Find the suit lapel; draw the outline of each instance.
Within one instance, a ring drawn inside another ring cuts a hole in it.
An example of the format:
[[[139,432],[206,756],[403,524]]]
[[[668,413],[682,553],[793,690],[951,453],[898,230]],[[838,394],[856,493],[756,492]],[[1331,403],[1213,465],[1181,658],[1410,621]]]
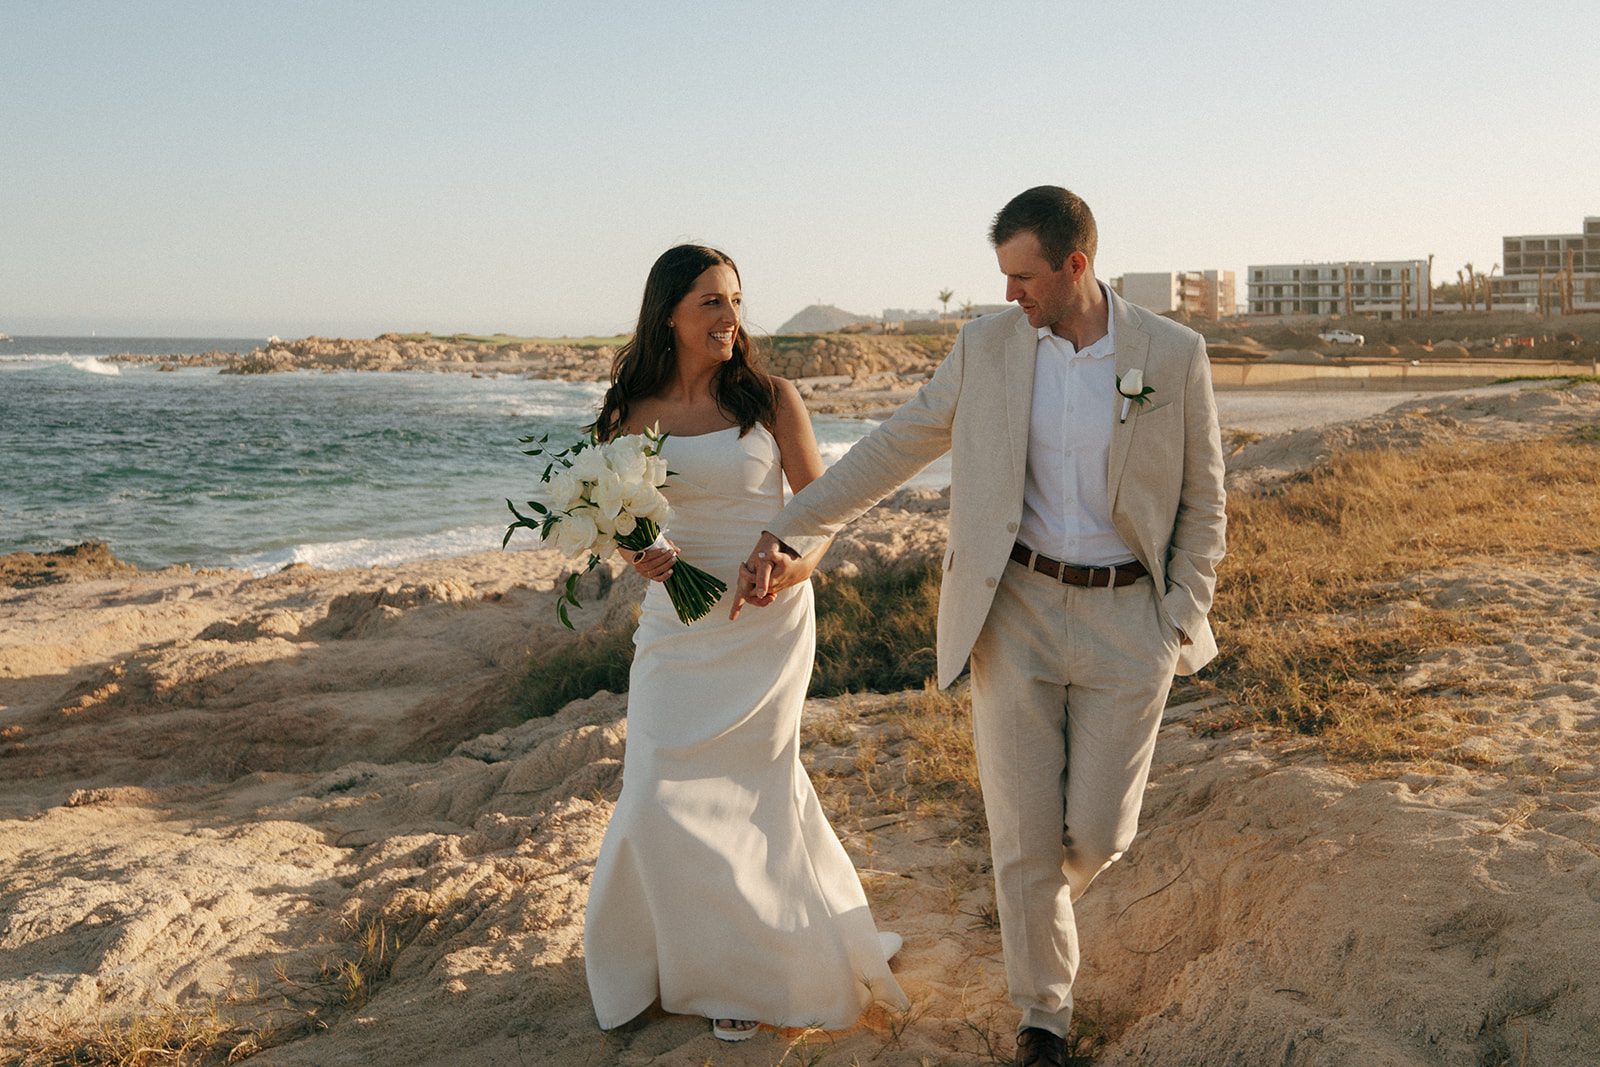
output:
[[[1033,388],[1037,355],[1038,331],[1028,323],[1026,316],[1019,313],[1016,328],[1005,338],[1004,363],[1006,402],[1006,419],[1014,479],[1020,497],[1025,476]]]
[[[1149,337],[1140,327],[1128,304],[1113,292],[1111,299],[1115,323],[1115,372],[1119,380],[1135,367],[1148,376]],[[1114,397],[1115,409],[1111,446],[1108,459],[1108,501],[1114,513],[1122,474],[1125,467],[1135,424],[1134,413],[1138,408],[1130,406],[1128,421],[1121,421],[1123,397],[1118,395]]]

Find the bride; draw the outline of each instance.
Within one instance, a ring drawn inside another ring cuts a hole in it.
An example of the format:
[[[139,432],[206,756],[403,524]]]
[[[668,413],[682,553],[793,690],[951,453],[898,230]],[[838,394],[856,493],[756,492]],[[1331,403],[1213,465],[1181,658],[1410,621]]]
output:
[[[630,682],[623,786],[591,879],[584,938],[588,980],[600,1026],[608,1030],[633,1019],[658,999],[666,1012],[704,1015],[722,1041],[748,1039],[760,1024],[845,1029],[875,1000],[908,1005],[887,964],[900,938],[877,932],[856,872],[828,822],[799,759],[799,721],[815,648],[813,600],[809,582],[784,589],[764,611],[726,618],[716,611],[688,627],[678,620],[663,586],[680,548],[687,560],[725,581],[731,590],[749,546],[783,505],[783,482],[797,492],[824,470],[807,413],[794,385],[759,369],[742,321],[740,279],[733,261],[715,249],[685,244],[665,251],[649,271],[635,335],[618,352],[596,426],[603,440],[657,426],[666,435],[671,547],[627,556],[652,583],[644,600]]]

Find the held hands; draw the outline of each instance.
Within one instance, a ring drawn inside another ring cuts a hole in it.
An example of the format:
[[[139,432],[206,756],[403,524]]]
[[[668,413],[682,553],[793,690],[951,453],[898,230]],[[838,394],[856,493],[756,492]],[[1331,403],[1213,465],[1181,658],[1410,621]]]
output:
[[[729,617],[736,620],[743,605],[747,603],[762,607],[770,605],[778,593],[809,578],[815,567],[816,561],[801,558],[769,532],[765,531],[747,560],[740,567],[735,595]]]

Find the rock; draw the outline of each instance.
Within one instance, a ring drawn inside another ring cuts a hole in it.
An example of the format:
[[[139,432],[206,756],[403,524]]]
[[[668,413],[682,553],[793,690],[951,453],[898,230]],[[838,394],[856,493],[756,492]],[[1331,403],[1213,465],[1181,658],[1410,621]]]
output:
[[[0,556],[0,585],[26,589],[51,584],[136,574],[138,569],[115,558],[107,545],[97,542],[86,542],[79,545],[39,554],[23,552]]]

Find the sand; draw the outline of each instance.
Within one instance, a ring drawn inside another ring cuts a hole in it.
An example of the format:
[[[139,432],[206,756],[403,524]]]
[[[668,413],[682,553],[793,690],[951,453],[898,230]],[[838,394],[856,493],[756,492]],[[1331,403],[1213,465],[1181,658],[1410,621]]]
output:
[[[882,696],[808,702],[805,755],[884,924],[907,939],[894,967],[916,1007],[908,1014],[873,1013],[842,1034],[767,1030],[741,1046],[717,1044],[701,1019],[657,1015],[613,1035],[595,1028],[583,975],[581,924],[588,877],[619,782],[627,698],[604,693],[545,719],[517,723],[509,685],[528,652],[573,640],[553,613],[567,561],[537,548],[349,572],[292,568],[260,579],[239,572],[129,571],[100,556],[0,559],[0,1063],[49,1036],[163,1013],[220,1015],[259,1064],[778,1064],[969,1064],[1009,1055],[1017,1015],[1006,999],[981,825],[952,815],[882,814],[856,764],[865,744],[875,754],[877,784],[916,773]],[[1214,735],[1196,725],[1228,708],[1179,704],[1167,710],[1137,844],[1079,903],[1084,952],[1078,1011],[1117,1035],[1096,1064],[1571,1064],[1600,1062],[1600,573],[1592,557],[1568,557],[1519,573],[1465,569],[1406,577],[1403,604],[1451,606],[1514,607],[1519,622],[1487,644],[1438,650],[1412,666],[1400,684],[1455,691],[1481,725],[1455,752],[1380,777],[1327,765],[1313,745],[1240,729]],[[1233,488],[1268,486],[1351,444],[1530,437],[1600,420],[1600,390],[1511,387],[1414,397],[1354,421],[1328,421],[1325,394],[1280,397],[1253,415],[1225,407]],[[902,494],[846,532],[827,566],[937,551],[945,499],[924,489]],[[625,618],[639,585],[622,571],[588,576],[577,626]]]

